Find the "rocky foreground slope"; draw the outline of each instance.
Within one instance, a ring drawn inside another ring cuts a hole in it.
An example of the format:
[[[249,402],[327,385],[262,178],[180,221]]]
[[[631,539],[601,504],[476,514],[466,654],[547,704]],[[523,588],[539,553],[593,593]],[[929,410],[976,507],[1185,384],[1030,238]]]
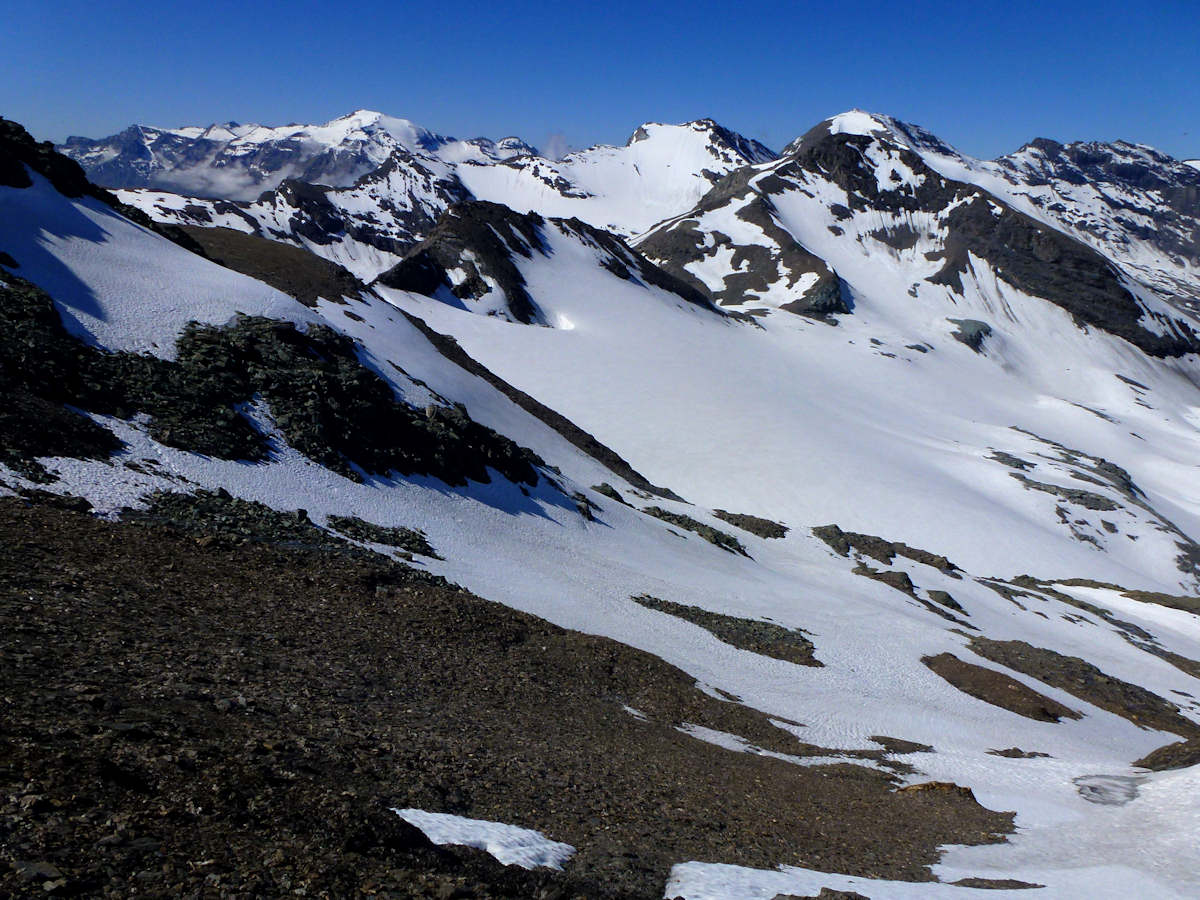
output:
[[[38,499],[0,501],[6,694],[3,841],[11,869],[0,876],[15,893],[177,896],[220,894],[430,897],[660,897],[673,862],[694,857],[768,868],[780,859],[869,877],[924,878],[940,844],[998,840],[1012,814],[986,811],[963,789],[895,793],[891,773],[851,765],[804,767],[762,755],[736,754],[681,733],[680,724],[742,734],[765,747],[806,752],[762,714],[702,693],[684,672],[619,643],[554,627],[328,537],[311,523],[283,541],[273,517],[294,533],[296,518],[251,507],[193,519],[166,505],[136,524],[111,523]],[[567,874],[502,867],[481,851],[444,850],[387,809],[415,807],[525,824],[578,848]],[[906,772],[909,747],[883,738],[869,757]]]

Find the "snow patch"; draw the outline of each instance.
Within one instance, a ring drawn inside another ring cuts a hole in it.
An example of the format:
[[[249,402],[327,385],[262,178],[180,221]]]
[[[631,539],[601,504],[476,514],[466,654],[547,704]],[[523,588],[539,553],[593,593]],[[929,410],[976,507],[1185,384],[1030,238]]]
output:
[[[433,843],[466,846],[484,850],[504,865],[516,865],[526,869],[545,868],[560,870],[575,852],[575,848],[568,844],[550,840],[540,832],[513,825],[467,818],[451,814],[430,812],[411,808],[392,808],[393,812],[425,833]]]

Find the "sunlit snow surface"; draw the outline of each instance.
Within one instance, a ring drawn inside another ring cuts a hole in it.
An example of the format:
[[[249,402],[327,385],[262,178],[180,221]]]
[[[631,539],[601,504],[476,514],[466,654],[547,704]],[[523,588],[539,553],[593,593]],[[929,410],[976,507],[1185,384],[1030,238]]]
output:
[[[419,829],[435,844],[468,846],[484,850],[504,865],[515,865],[528,869],[543,867],[560,869],[576,850],[569,844],[552,841],[537,831],[512,825],[408,808],[391,810]]]
[[[156,444],[138,424],[106,421],[128,447],[108,461],[45,460],[62,478],[51,489],[85,495],[107,516],[156,489],[215,487],[283,509],[305,508],[319,526],[336,514],[422,529],[446,559],[417,562],[495,601],[654,653],[690,674],[707,691],[720,689],[777,718],[801,723],[802,740],[834,750],[877,749],[873,734],[930,744],[934,751],[912,755],[912,782],[942,780],[969,786],[987,808],[1016,811],[1018,832],[1009,844],[949,851],[937,871],[943,882],[965,877],[1016,878],[1049,886],[1021,896],[1196,896],[1200,858],[1198,786],[1189,772],[1149,775],[1125,806],[1104,806],[1080,796],[1078,778],[1140,775],[1130,763],[1177,737],[1136,725],[1022,675],[1016,679],[1085,714],[1079,721],[1034,722],[965,695],[925,668],[920,657],[949,651],[978,664],[963,635],[898,591],[855,575],[809,529],[830,522],[947,555],[972,576],[1088,577],[1138,588],[1180,591],[1173,542],[1141,508],[1119,513],[1119,535],[1096,530],[1103,549],[1076,540],[1056,518],[1054,497],[1025,489],[988,455],[1000,449],[1037,463],[1029,476],[1063,485],[1077,484],[1043,445],[1011,424],[1126,467],[1153,507],[1192,535],[1200,532],[1200,419],[1192,360],[1156,362],[1107,335],[1079,332],[1063,311],[1006,289],[980,264],[957,302],[933,289],[910,298],[903,265],[881,253],[840,262],[857,304],[837,328],[776,312],[751,327],[597,269],[595,251],[550,229],[551,253],[520,263],[531,293],[559,329],[521,326],[403,293],[310,310],[256,282],[202,261],[91,203],[57,199],[41,183],[24,191],[0,187],[0,245],[22,264],[16,271],[50,289],[71,321],[101,346],[169,354],[171,338],[189,317],[225,323],[239,311],[324,323],[363,342],[363,360],[410,402],[424,405],[437,393],[465,404],[472,417],[521,442],[561,469],[568,494],[608,480],[639,506],[656,503],[732,531],[707,511],[717,508],[768,516],[793,528],[785,540],[767,541],[739,532],[753,559],[730,554],[598,494],[595,522],[545,481],[528,495],[502,479],[454,490],[431,478],[369,477],[357,484],[314,464],[277,439],[270,461],[259,465],[204,458]],[[1175,702],[1195,720],[1200,681],[1131,644],[1100,618],[1046,595],[1019,608],[976,581],[896,559],[922,591],[948,590],[981,633],[1075,655]],[[615,448],[651,481],[671,487],[696,505],[638,499],[621,480],[485,383],[445,360],[395,307],[420,315],[502,376]],[[700,627],[629,601],[638,593],[808,631],[824,668],[801,667],[733,648]],[[1200,626],[1195,616],[1141,603],[1104,589],[1061,588],[1150,632],[1170,651],[1200,660]],[[843,876],[682,868],[676,876],[709,896],[755,897],[762,877],[794,879],[767,894],[851,883]],[[946,316],[988,313],[998,334],[982,357],[951,338]],[[975,891],[936,884],[894,885],[856,880],[867,897],[975,896]],[[692,731],[736,753],[749,750],[736,736]],[[1010,760],[987,751],[1013,746],[1050,757]],[[803,203],[779,209],[797,231],[805,228]],[[256,407],[256,422],[274,435],[268,409]],[[1121,373],[1146,387],[1140,395],[1112,374]]]

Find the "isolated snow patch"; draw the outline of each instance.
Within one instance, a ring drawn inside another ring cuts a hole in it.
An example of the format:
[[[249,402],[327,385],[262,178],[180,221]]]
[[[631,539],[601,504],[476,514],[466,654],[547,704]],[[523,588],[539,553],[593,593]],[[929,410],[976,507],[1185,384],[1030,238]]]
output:
[[[425,833],[433,843],[468,846],[484,850],[504,865],[516,865],[528,869],[544,867],[560,870],[565,862],[574,854],[575,848],[569,844],[552,841],[537,831],[507,824],[466,818],[451,814],[430,812],[411,808],[403,809],[393,808],[392,811]]]

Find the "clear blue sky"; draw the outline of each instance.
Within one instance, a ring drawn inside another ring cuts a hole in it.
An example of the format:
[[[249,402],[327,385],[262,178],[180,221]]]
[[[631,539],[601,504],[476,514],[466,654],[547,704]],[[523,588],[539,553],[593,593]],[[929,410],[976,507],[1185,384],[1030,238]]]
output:
[[[707,116],[778,148],[824,117],[857,106],[921,124],[970,154],[994,157],[1038,135],[1066,140],[1123,138],[1151,144],[1179,157],[1200,157],[1200,2],[1196,0],[1012,0],[717,3],[706,0],[575,2],[275,2],[132,2],[121,0],[6,0],[0,26],[0,115],[22,121],[37,137],[60,140],[69,134],[104,136],[134,122],[170,126],[232,120],[274,123],[323,121],[362,107],[382,110],[456,137],[519,135],[537,145],[560,133],[571,146],[621,142],[642,121],[682,121]]]

